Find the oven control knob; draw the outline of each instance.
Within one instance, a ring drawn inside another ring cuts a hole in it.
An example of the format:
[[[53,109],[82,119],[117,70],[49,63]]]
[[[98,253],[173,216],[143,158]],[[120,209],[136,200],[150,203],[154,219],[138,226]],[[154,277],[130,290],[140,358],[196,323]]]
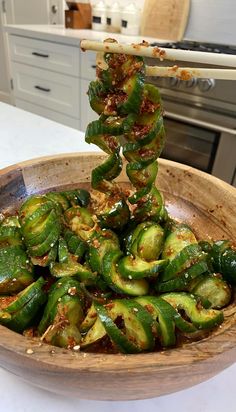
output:
[[[213,79],[201,79],[199,80],[198,81],[198,86],[201,92],[206,92],[214,88],[215,84],[215,80]]]
[[[170,87],[177,87],[180,83],[180,79],[179,79],[175,77],[171,77],[170,79],[169,77],[169,83]]]
[[[197,80],[196,78],[192,78],[189,80],[184,82],[186,87],[187,88],[191,88],[196,86],[197,84]]]

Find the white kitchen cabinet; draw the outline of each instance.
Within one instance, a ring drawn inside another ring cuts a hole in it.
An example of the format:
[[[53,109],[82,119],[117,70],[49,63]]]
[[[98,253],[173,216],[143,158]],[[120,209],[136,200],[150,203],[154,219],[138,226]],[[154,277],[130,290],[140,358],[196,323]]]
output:
[[[16,106],[78,129],[85,131],[88,123],[99,117],[90,107],[87,93],[89,82],[96,78],[96,53],[91,51],[82,52],[80,48],[80,41],[85,38],[93,40],[103,40],[111,35],[105,32],[96,32],[92,30],[77,30],[65,29],[65,26],[25,24],[26,25],[7,25],[5,28],[9,35],[10,42],[11,62],[13,70],[13,90]],[[118,34],[113,34],[117,41],[124,43],[141,42],[143,38]],[[153,38],[146,38],[150,43],[156,40]]]
[[[80,68],[80,51],[78,47],[36,39],[29,37],[11,35],[9,40],[13,83],[14,88],[13,90],[16,106],[21,108],[46,117],[77,129],[81,129],[80,119],[81,95]]]
[[[35,39],[18,36],[10,36],[9,42],[10,46],[10,53],[12,61],[34,66],[41,68],[77,77],[79,76],[79,52],[77,48],[51,42],[47,42]]]
[[[0,3],[0,101],[6,102],[7,103],[11,103],[10,77],[9,59],[8,52],[7,41],[7,37],[3,29],[4,24],[6,23],[5,14],[5,10],[3,4]]]
[[[50,72],[37,67],[33,67],[19,63],[14,63],[13,66],[14,92],[15,97],[21,99],[28,101],[43,107],[75,118],[79,118],[79,96],[80,92],[79,83],[79,79],[53,72]]]
[[[62,24],[64,21],[64,10],[66,6],[64,0],[1,0],[0,3],[0,101],[11,103],[15,100],[11,90],[11,71],[8,42],[5,34],[3,30],[3,25],[8,24]]]
[[[7,22],[9,24],[62,24],[64,20],[64,10],[65,4],[64,0],[4,0],[6,12]]]
[[[98,118],[98,116],[90,107],[87,93],[90,81],[95,79],[96,73],[96,54],[92,52],[83,53],[78,46],[73,46],[45,40],[12,34],[9,39],[15,102],[16,106],[59,122],[66,125],[85,131],[88,123]]]
[[[87,93],[89,85],[90,80],[81,79],[81,83],[80,90],[81,90],[80,97],[81,117],[81,131],[86,131],[86,128],[89,122],[98,119],[98,115],[90,107]]]
[[[84,52],[81,52],[81,78],[89,80],[94,80],[96,76],[96,53],[92,51],[88,51]]]
[[[78,130],[80,129],[80,122],[79,118],[74,118],[63,114],[38,105],[21,99],[16,98],[15,101],[16,106],[28,112],[30,112],[41,116],[54,121]]]

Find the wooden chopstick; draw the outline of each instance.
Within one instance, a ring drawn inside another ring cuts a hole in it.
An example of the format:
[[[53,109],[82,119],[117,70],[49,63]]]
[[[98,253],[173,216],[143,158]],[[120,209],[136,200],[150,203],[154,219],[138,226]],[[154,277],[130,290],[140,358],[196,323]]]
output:
[[[193,78],[203,78],[201,79],[209,78],[225,80],[236,80],[236,69],[220,69],[198,68],[188,68],[190,67],[182,68],[175,65],[171,67],[150,66],[146,66],[146,75],[150,77],[175,77],[185,81],[191,80]],[[104,53],[100,52],[97,52],[96,57],[96,65],[105,71],[108,67],[103,58]]]
[[[121,53],[125,54],[141,56],[145,57],[158,58],[161,60],[182,61],[212,65],[222,66],[229,67],[236,67],[236,55],[221,54],[217,54],[205,52],[185,50],[175,49],[168,49],[156,47],[151,47],[145,42],[139,45],[133,44],[130,45],[117,43],[92,41],[93,40],[81,40],[81,50],[91,50],[99,52]]]
[[[176,77],[182,80],[187,81],[193,78],[210,78],[222,80],[236,80],[236,69],[228,69],[194,68],[187,68],[189,67],[184,68],[176,66],[170,67],[146,66],[146,75],[152,77]]]

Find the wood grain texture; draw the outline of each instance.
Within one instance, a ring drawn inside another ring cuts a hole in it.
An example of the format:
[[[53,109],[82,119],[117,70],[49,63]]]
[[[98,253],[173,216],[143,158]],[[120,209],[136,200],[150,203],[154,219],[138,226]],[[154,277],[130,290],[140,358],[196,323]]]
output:
[[[144,6],[142,14],[141,25],[141,35],[153,37],[174,41],[178,41],[182,40],[186,27],[188,19],[190,6],[190,0],[145,0]]]
[[[117,400],[142,399],[166,394],[190,387],[213,376],[233,363],[236,358],[236,306],[234,302],[225,312],[225,323],[204,340],[187,344],[182,347],[161,352],[133,355],[110,355],[73,352],[50,346],[28,339],[9,330],[0,326],[0,366],[36,386],[63,394],[76,396],[80,398],[102,400]],[[172,216],[189,223],[200,238],[229,238],[236,242],[236,190],[218,179],[190,167],[166,160],[159,159],[158,185],[166,198],[167,207]],[[17,194],[24,195],[55,189],[79,187],[88,187],[91,170],[105,158],[104,154],[89,154],[71,154],[38,159],[22,163],[0,171],[0,181],[3,197],[6,201],[5,208],[9,210],[14,209],[17,201]],[[17,178],[15,187],[5,184],[10,177],[14,183],[14,174]],[[118,180],[122,182],[128,182],[124,170]],[[33,350],[33,354],[26,354],[29,348]]]

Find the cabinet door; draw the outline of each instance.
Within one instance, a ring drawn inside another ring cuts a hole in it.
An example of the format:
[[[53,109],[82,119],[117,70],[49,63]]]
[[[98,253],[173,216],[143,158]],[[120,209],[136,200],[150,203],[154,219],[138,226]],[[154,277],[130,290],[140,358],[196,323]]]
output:
[[[88,123],[94,120],[98,119],[98,115],[92,110],[89,104],[89,101],[87,93],[89,84],[90,82],[87,80],[81,79],[81,88],[80,103],[81,113],[80,111],[81,123],[81,131],[85,131]]]
[[[49,13],[48,0],[32,0],[28,1],[22,0],[7,0],[7,20],[8,24],[49,24]]]
[[[0,101],[5,101],[3,102],[9,103],[11,102],[10,87],[10,72],[8,54],[7,40],[6,35],[3,30],[3,26],[5,23],[5,13],[3,13],[1,6],[0,9]]]
[[[80,101],[79,96],[80,90],[79,83],[79,79],[69,76],[49,71],[39,68],[22,64],[21,63],[13,62],[12,66],[13,70],[14,88],[14,93],[16,98],[24,100],[43,107],[63,114],[72,117],[79,119],[79,107]]]
[[[6,12],[6,18],[8,24],[63,24],[64,20],[64,9],[65,5],[64,0],[5,0]]]

